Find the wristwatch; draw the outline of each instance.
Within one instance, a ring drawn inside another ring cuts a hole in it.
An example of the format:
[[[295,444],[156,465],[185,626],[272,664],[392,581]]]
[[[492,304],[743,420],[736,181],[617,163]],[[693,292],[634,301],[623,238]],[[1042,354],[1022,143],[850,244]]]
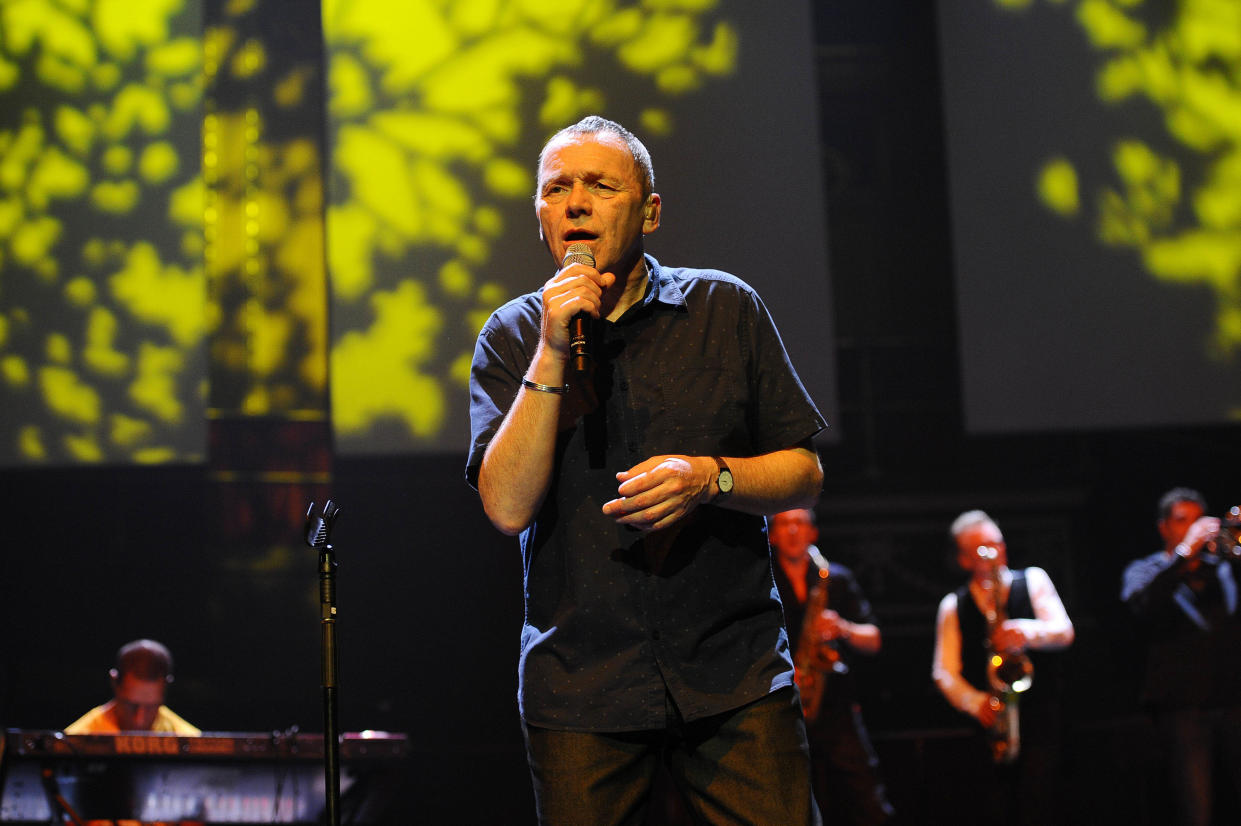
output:
[[[714,501],[719,501],[728,497],[732,492],[734,483],[733,476],[729,468],[720,457],[713,457],[718,467],[718,474],[716,480],[718,493]]]

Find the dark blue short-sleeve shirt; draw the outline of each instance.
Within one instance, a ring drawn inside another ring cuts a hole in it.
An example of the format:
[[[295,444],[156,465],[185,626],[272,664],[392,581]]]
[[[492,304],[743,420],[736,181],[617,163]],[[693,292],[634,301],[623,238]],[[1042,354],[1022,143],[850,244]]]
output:
[[[666,690],[687,720],[728,711],[792,683],[792,669],[779,599],[773,580],[764,518],[704,504],[669,530],[644,535],[601,514],[602,504],[617,497],[615,474],[659,454],[751,457],[795,446],[827,426],[792,368],[776,328],[758,295],[741,280],[720,271],[662,267],[648,255],[649,281],[644,298],[615,322],[596,321],[590,333],[595,370],[565,397],[552,484],[534,521],[521,534],[526,609],[519,665],[519,704],[525,721],[535,726],[572,730],[615,731],[663,728]],[[471,378],[473,442],[467,464],[467,480],[474,486],[483,455],[516,395],[539,340],[541,296],[533,292],[507,303],[492,315],[478,337]]]

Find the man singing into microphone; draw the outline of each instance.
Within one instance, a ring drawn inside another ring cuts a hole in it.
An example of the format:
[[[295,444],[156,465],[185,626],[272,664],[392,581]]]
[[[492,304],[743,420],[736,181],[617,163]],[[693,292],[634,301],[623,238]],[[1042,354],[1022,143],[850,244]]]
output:
[[[661,759],[698,819],[713,823],[818,824],[810,786],[809,757],[779,600],[773,583],[763,515],[815,504],[823,474],[810,438],[826,425],[798,379],[763,303],[748,285],[721,271],[664,267],[644,251],[644,236],[659,228],[661,205],[648,152],[638,139],[617,123],[592,116],[553,135],[541,152],[535,201],[542,239],[560,270],[537,291],[498,308],[478,336],[471,377],[473,441],[466,471],[490,519],[503,533],[521,536],[526,610],[519,665],[519,701],[540,824],[639,824]],[[587,316],[585,370],[574,367],[570,346],[572,318]]]

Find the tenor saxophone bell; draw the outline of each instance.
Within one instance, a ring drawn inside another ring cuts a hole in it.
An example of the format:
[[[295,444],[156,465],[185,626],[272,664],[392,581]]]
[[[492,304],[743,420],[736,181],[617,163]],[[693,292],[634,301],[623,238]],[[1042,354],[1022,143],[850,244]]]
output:
[[[993,653],[988,663],[988,676],[992,687],[999,691],[1005,692],[1022,693],[1029,689],[1032,684],[1033,676],[1033,665],[1029,657],[1023,654],[1015,656],[1006,656],[999,653]]]

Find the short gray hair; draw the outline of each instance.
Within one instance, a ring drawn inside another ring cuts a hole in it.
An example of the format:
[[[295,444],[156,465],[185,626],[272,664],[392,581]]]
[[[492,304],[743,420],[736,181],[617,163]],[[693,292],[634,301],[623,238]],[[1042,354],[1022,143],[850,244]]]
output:
[[[539,156],[539,169],[541,170],[549,146],[559,139],[568,136],[578,136],[602,133],[613,135],[625,143],[631,154],[638,170],[644,197],[650,195],[654,190],[654,174],[652,161],[649,152],[642,142],[631,132],[620,124],[597,115],[590,115],[575,123],[560,130],[550,137],[544,145]]]
[[[992,518],[984,511],[980,509],[974,509],[962,513],[952,522],[949,533],[955,539],[966,530],[974,525],[988,523],[996,527],[997,531],[999,530],[998,526]]]

